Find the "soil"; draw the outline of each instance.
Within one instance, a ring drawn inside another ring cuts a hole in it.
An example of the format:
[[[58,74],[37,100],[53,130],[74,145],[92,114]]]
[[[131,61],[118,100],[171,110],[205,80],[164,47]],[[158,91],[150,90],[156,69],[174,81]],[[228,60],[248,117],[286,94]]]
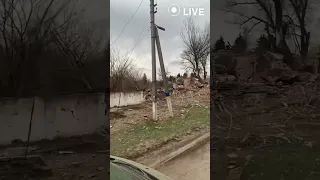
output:
[[[6,173],[1,170],[0,179],[3,180],[17,179],[36,180],[40,179],[43,180],[76,180],[83,179],[104,180],[108,176],[109,156],[108,145],[106,142],[106,137],[96,134],[89,135],[85,135],[80,137],[62,138],[50,141],[49,140],[32,143],[30,146],[28,156],[32,157],[33,156],[40,157],[41,163],[36,163],[33,159],[22,163],[15,160],[6,161],[5,169]],[[14,144],[9,147],[2,148],[1,152],[6,153],[7,157],[25,156],[25,144]]]
[[[1,154],[6,157],[10,157],[9,160],[1,158],[0,162],[5,164],[0,169],[0,180],[20,179],[33,180],[73,180],[86,179],[103,180],[109,176],[107,172],[109,168],[109,145],[107,141],[109,137],[102,133],[96,134],[86,135],[78,137],[60,138],[53,140],[45,140],[38,142],[30,143],[27,159],[23,158],[18,160],[12,157],[23,156],[24,158],[26,144],[20,141],[17,141],[10,145],[0,147]],[[147,102],[141,105],[123,107],[119,108],[115,108],[111,110],[111,135],[115,132],[122,130],[133,124],[144,122],[151,117],[150,102]],[[183,110],[189,108],[193,105],[200,105],[208,106],[209,102],[208,97],[209,93],[209,89],[203,89],[192,95],[182,94],[182,96],[173,100],[174,113],[179,114],[184,114]],[[164,120],[169,117],[164,100],[158,103],[159,111],[159,120]]]
[[[317,90],[320,84],[316,82],[311,83],[296,83],[290,86],[270,84],[271,85],[256,83],[237,83],[221,85],[220,92],[213,91],[212,96],[214,116],[211,116],[212,147],[211,151],[212,175],[217,179],[232,179],[237,180],[258,179],[262,180],[273,179],[316,179],[320,176],[315,176],[311,178],[310,173],[320,173],[316,160],[320,156],[318,143],[320,142],[320,122],[319,124],[320,104],[318,98],[320,94]],[[276,166],[268,161],[278,162]]]
[[[129,128],[119,132],[115,133],[110,137],[111,149],[110,153],[113,155],[123,157],[129,159],[134,159],[141,156],[146,155],[149,151],[154,151],[168,144],[176,143],[188,136],[190,134],[196,133],[199,131],[206,130],[208,133],[210,122],[210,109],[202,107],[193,107],[186,112],[185,117],[179,117],[179,115],[169,119],[171,121],[161,121],[155,122],[151,121],[145,122],[142,124],[137,124],[133,125]]]
[[[180,133],[178,137],[170,128],[172,126],[177,124],[167,125],[169,127],[161,127],[166,125],[167,120],[171,119],[167,108],[167,104],[165,100],[159,100],[157,105],[158,115],[158,119],[156,123],[151,119],[152,115],[152,102],[147,100],[145,103],[138,105],[122,107],[117,107],[110,110],[113,115],[110,121],[111,128],[110,132],[114,145],[111,153],[123,157],[133,160],[152,151],[160,149],[164,146],[170,146],[184,138],[180,136],[189,136],[187,135],[180,135],[181,134],[195,133],[203,128],[187,129],[184,133]],[[206,112],[208,110],[210,102],[209,93],[209,87],[203,87],[203,88],[188,90],[180,92],[178,96],[172,96],[172,102],[174,119],[184,119],[190,110],[196,107],[206,108]],[[164,137],[163,133],[159,133],[151,135],[152,133],[148,135],[148,138],[139,136],[146,136],[140,133],[139,135],[132,134],[136,129],[140,129],[145,132],[144,128],[148,129],[157,128],[155,129],[163,128],[168,128],[168,137]],[[124,137],[119,137],[119,134],[125,134],[125,132],[131,133],[130,138]],[[185,123],[187,127],[189,123]],[[196,126],[191,124],[190,124],[190,126]],[[129,144],[133,142],[136,142],[133,144]],[[119,147],[121,149],[114,149]],[[146,156],[150,158],[150,155]]]
[[[207,129],[199,129],[199,131],[195,131],[187,133],[185,136],[177,138],[163,145],[162,147],[150,152],[146,153],[144,156],[134,159],[134,161],[138,162],[152,168],[159,168],[157,167],[152,167],[152,164],[159,158],[161,158],[168,154],[169,154],[175,151],[179,148],[189,143],[203,135],[209,132],[209,128],[205,128]]]
[[[110,122],[111,129],[109,134],[111,135],[120,130],[124,130],[134,124],[143,123],[147,121],[151,122],[152,116],[152,101],[146,101],[146,102],[138,105],[134,105],[130,106],[113,108],[110,111],[111,115]],[[204,106],[208,107],[210,103],[210,98],[208,98],[210,93],[209,87],[205,87],[200,89],[187,91],[183,93],[181,93],[176,97],[172,97],[173,114],[176,115],[185,114],[183,113],[192,106]],[[164,121],[170,118],[165,100],[161,100],[157,102],[158,117],[158,121]]]

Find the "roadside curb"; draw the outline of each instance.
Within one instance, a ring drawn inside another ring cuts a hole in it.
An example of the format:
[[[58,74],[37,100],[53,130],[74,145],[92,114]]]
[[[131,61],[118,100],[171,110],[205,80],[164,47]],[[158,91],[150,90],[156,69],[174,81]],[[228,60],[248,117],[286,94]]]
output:
[[[181,147],[175,151],[170,153],[169,154],[162,157],[161,157],[149,166],[150,167],[154,169],[158,168],[159,167],[169,161],[174,159],[175,158],[193,150],[200,146],[204,144],[209,140],[210,140],[210,132],[207,133],[197,138],[191,142]]]

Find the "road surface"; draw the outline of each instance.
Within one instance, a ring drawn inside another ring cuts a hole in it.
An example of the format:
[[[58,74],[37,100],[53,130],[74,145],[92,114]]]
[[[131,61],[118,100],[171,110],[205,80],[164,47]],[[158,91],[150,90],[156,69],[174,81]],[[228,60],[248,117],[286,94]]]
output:
[[[189,153],[186,154],[173,160],[168,162],[159,168],[157,170],[176,180],[209,180],[210,178],[210,142],[207,142],[206,144]]]

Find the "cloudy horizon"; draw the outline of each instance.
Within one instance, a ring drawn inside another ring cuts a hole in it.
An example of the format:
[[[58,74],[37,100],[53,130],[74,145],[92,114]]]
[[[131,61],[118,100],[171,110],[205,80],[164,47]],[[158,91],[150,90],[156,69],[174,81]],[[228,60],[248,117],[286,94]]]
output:
[[[147,75],[148,79],[151,79],[151,44],[150,19],[150,1],[144,0],[133,18],[124,30],[120,37],[116,40],[124,26],[132,16],[141,2],[141,0],[134,0],[130,1],[120,0],[111,0],[110,5],[110,38],[111,48],[117,50],[123,56],[129,52],[131,60],[132,58],[137,66]],[[156,1],[157,7],[157,12],[155,15],[155,21],[157,25],[165,28],[165,31],[159,31],[161,46],[163,53],[165,67],[171,75],[176,75],[179,73],[183,74],[186,71],[181,64],[180,54],[183,49],[183,43],[180,35],[184,20],[190,16],[184,16],[182,12],[177,16],[171,16],[168,11],[168,7],[172,4],[178,4],[182,9],[185,7],[197,6],[204,9],[204,16],[195,16],[196,23],[204,30],[206,23],[209,23],[210,19],[210,0],[200,0],[196,2],[191,0],[176,0],[173,2],[168,0]],[[158,56],[157,58],[157,70],[159,67]],[[140,38],[140,42],[136,45],[136,44]]]
[[[204,16],[197,16],[196,21],[201,28],[204,28],[206,23],[210,22],[211,42],[215,41],[221,36],[223,36],[226,42],[228,41],[232,44],[241,31],[242,31],[239,25],[227,23],[226,20],[235,20],[235,15],[220,10],[226,7],[226,0],[220,0],[211,1],[207,0],[200,0],[196,1],[192,0],[177,0],[173,1],[167,0],[154,0],[157,5],[157,12],[155,15],[155,20],[157,25],[164,27],[167,31],[159,31],[165,66],[172,75],[185,72],[181,63],[180,54],[183,49],[183,43],[180,35],[183,22],[187,17],[182,15],[181,13],[177,16],[171,16],[168,12],[168,7],[172,4],[176,4],[183,8],[184,7],[196,6],[204,8]],[[147,74],[148,79],[151,79],[151,64],[150,31],[148,31],[150,26],[150,0],[144,0],[139,9],[131,21],[124,30],[120,37],[114,42],[121,32],[125,25],[132,16],[141,2],[141,0],[133,0],[129,1],[123,0],[110,0],[110,43],[115,42],[112,44],[111,48],[120,51],[120,54],[125,55],[127,52],[131,52],[130,56],[141,70]],[[314,21],[309,26],[312,35],[311,42],[311,46],[318,42],[319,33],[318,29],[320,20],[319,21],[320,8],[313,8],[312,16],[314,17]],[[249,43],[254,47],[256,43],[256,40],[262,31],[257,28],[248,35]],[[245,8],[249,13],[253,10],[249,6]],[[136,46],[138,39],[142,39]],[[158,59],[157,61],[157,69],[159,66]]]

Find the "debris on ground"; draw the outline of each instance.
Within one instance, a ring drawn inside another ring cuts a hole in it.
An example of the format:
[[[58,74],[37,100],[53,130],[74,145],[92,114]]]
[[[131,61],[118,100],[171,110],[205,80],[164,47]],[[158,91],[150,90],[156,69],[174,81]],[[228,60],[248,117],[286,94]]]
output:
[[[177,82],[172,84],[172,87],[171,94],[182,94],[179,92],[183,92],[191,91],[196,92],[200,89],[208,87],[208,84],[204,82],[201,79],[197,78],[184,78],[186,79],[179,78],[179,82],[177,79]],[[156,94],[157,100],[164,101],[165,99],[165,94],[163,88],[161,88],[157,90],[157,96]],[[152,93],[151,89],[147,89],[144,93],[145,100],[148,101],[152,101]]]
[[[209,131],[209,118],[210,90],[208,85],[201,80],[196,78],[180,78],[179,83],[173,83],[172,101],[173,115],[171,118],[162,88],[157,92],[163,95],[163,97],[159,96],[157,103],[157,121],[153,121],[152,114],[151,90],[147,89],[144,93],[146,100],[145,102],[137,105],[132,105],[124,107],[112,108],[111,112],[124,112],[124,116],[121,118],[110,118],[110,124],[112,127],[110,130],[111,139],[112,143],[111,152],[118,153],[119,156],[129,158],[129,159],[138,157],[145,153],[161,147],[165,144],[170,143],[174,141],[178,141],[176,136],[184,136],[184,133],[195,133],[204,130]],[[165,130],[168,136],[162,136],[158,138],[158,134],[155,132],[160,132]],[[181,126],[178,130],[174,130],[171,128],[176,126]],[[183,125],[179,124],[180,120],[185,122]],[[129,133],[130,138],[126,137]],[[148,137],[144,135],[149,134]]]
[[[225,153],[225,167],[227,173],[224,177],[232,178],[236,172],[241,172],[238,167],[245,169],[253,157],[259,156],[259,153],[263,152],[272,147],[281,147],[285,145],[298,145],[313,149],[317,148],[320,141],[320,124],[317,119],[320,117],[320,94],[319,89],[320,87],[319,76],[310,72],[299,70],[294,70],[283,62],[283,56],[276,53],[268,52],[263,54],[264,62],[267,60],[269,64],[267,68],[255,70],[248,74],[247,78],[241,75],[235,79],[233,74],[226,74],[227,71],[214,74],[215,85],[211,92],[211,100],[213,105],[215,121],[211,121],[211,125],[214,139],[216,144],[217,153]],[[240,179],[239,175],[234,179]],[[236,164],[234,159],[238,159]],[[233,78],[225,78],[229,76]]]
[[[37,142],[32,142],[28,148],[26,147],[23,142],[10,144],[10,145],[1,147],[0,152],[0,180],[22,179],[29,180],[39,179],[44,180],[78,179],[90,177],[92,179],[104,179],[107,172],[107,170],[102,168],[108,165],[109,152],[107,149],[106,135],[105,128],[102,128],[101,132],[94,134],[90,134],[77,137],[62,138],[58,138],[54,140],[45,140]],[[28,150],[26,155],[27,148]]]
[[[4,157],[0,158],[0,179],[21,179],[23,175],[23,179],[42,178],[44,178],[52,176],[52,168],[48,167],[44,160],[42,156],[36,155],[32,155],[30,156],[22,156],[8,157]]]

